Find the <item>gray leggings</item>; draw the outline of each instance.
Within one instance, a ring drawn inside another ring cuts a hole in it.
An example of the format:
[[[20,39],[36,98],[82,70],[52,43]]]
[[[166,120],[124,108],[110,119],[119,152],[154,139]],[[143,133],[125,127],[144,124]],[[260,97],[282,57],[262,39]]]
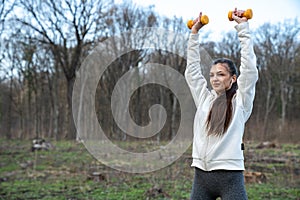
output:
[[[223,200],[248,200],[244,184],[244,180],[243,171],[224,170],[206,171],[200,170],[202,169],[195,168],[195,173],[194,180],[192,188],[191,196],[191,200],[214,200],[219,197]]]

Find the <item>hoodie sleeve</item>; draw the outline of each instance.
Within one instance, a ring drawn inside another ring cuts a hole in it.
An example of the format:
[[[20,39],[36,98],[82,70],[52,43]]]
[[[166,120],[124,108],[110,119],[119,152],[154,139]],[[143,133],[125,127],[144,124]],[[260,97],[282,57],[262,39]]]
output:
[[[201,103],[210,93],[208,89],[207,88],[207,82],[205,78],[202,74],[200,63],[200,55],[199,44],[198,40],[199,36],[198,34],[190,34],[188,43],[187,60],[187,66],[185,72],[185,77],[188,85],[191,91],[196,107],[198,107]]]
[[[249,29],[249,22],[245,22],[235,26],[238,33],[238,37],[241,45],[241,58],[240,75],[237,81],[238,86],[237,95],[237,102],[238,106],[241,106],[244,111],[246,121],[248,119],[252,111],[253,103],[255,95],[255,86],[258,79],[258,71],[256,65],[256,56],[253,47],[253,43]]]

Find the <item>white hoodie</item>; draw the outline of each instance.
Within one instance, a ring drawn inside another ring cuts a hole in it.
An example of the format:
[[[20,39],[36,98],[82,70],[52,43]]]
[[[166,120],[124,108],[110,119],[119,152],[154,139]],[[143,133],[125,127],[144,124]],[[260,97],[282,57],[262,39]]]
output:
[[[232,101],[233,105],[233,114],[231,122],[225,134],[220,137],[212,135],[208,137],[206,130],[206,121],[211,105],[216,97],[216,92],[207,88],[207,82],[201,72],[199,48],[199,34],[190,34],[188,45],[187,60],[187,67],[185,72],[185,76],[197,108],[197,111],[194,120],[194,134],[192,155],[193,159],[192,166],[206,171],[217,170],[244,170],[244,157],[241,147],[245,124],[249,117],[252,111],[253,104],[255,93],[255,86],[258,79],[258,72],[256,66],[256,57],[253,48],[253,43],[250,36],[249,26],[248,22],[244,22],[235,26],[237,31],[241,46],[241,58],[240,75],[237,80],[238,88],[237,92]]]

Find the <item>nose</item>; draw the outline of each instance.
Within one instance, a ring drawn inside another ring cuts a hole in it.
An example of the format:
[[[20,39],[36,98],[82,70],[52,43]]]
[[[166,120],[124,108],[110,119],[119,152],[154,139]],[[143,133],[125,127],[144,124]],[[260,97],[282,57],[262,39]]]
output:
[[[210,77],[212,81],[214,81],[218,80],[217,77],[217,75],[213,75]]]

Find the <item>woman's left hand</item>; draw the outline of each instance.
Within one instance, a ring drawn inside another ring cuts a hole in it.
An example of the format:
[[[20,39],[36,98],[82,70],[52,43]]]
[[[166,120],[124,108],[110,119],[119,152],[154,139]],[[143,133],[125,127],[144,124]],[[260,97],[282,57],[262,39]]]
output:
[[[236,7],[235,9],[232,13],[232,19],[233,19],[239,24],[243,22],[247,22],[249,20],[245,17],[242,17],[242,15],[244,11],[240,10],[236,10],[238,9]]]

